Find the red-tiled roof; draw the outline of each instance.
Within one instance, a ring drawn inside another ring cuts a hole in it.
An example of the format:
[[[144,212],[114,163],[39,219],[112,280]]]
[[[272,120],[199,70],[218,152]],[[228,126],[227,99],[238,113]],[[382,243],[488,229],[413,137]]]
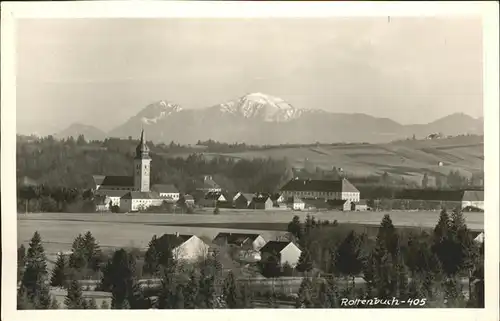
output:
[[[353,192],[360,193],[347,179],[337,180],[323,180],[301,179],[292,179],[280,189],[283,191],[307,191],[330,192]]]

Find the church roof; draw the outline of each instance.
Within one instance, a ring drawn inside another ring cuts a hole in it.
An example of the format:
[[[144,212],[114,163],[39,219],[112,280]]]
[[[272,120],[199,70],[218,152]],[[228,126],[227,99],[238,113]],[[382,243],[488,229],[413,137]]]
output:
[[[104,190],[100,189],[96,191],[96,195],[100,196],[113,197],[122,197],[130,191],[124,190]]]
[[[103,176],[97,175],[95,176],[94,177],[94,181],[96,185],[101,185],[102,187],[109,186],[134,187],[134,180],[133,176]]]

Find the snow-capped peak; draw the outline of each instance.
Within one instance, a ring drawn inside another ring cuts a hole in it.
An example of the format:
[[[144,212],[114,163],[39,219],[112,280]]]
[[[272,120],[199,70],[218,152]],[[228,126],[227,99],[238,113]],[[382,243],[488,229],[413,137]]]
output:
[[[158,121],[167,117],[173,113],[181,112],[182,108],[179,105],[167,102],[167,101],[162,100],[157,102],[156,102],[147,106],[137,115],[141,120],[145,124],[157,123]]]
[[[237,99],[224,103],[219,106],[220,111],[242,116],[246,118],[256,118],[268,122],[285,122],[297,118],[302,114],[303,110],[295,108],[281,98],[276,97],[258,92],[259,93],[251,93]]]

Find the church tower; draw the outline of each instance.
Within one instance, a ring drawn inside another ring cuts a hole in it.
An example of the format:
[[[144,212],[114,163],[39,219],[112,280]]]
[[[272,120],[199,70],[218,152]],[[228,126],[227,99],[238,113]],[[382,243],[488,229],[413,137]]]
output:
[[[134,190],[142,192],[150,192],[150,167],[151,159],[149,155],[149,149],[146,143],[144,136],[144,130],[142,130],[141,135],[140,141],[136,149],[136,155],[134,159]]]

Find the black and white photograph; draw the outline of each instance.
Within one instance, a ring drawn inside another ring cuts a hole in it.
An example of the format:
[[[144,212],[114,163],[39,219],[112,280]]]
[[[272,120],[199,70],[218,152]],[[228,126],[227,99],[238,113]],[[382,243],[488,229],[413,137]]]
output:
[[[470,3],[458,14],[401,14],[391,10],[362,14],[337,14],[341,3],[317,3],[320,15],[308,15],[307,3],[289,4],[299,13],[287,14],[287,2],[273,5],[282,14],[272,15],[270,3],[246,3],[249,12],[233,3],[198,3],[210,9],[208,14],[186,13],[194,4],[172,11],[140,3],[157,15],[119,16],[120,2],[108,3],[101,13],[118,9],[112,17],[93,15],[79,17],[86,3],[67,3],[68,15],[27,13],[28,2],[14,19],[16,5],[2,3],[2,59],[15,59],[2,65],[2,268],[11,280],[2,284],[2,297],[9,296],[9,314],[25,310],[106,310],[328,309],[334,311],[377,309],[364,317],[391,309],[455,311],[459,318],[476,309],[480,320],[499,320],[498,136],[498,93],[487,81],[498,76],[498,69],[484,67],[496,57],[486,53],[489,20],[481,13],[498,10],[498,3]],[[9,26],[4,26],[5,8],[11,13]],[[351,3],[351,13],[364,7]],[[235,13],[220,14],[232,5]],[[240,311],[229,318],[245,318]]]

